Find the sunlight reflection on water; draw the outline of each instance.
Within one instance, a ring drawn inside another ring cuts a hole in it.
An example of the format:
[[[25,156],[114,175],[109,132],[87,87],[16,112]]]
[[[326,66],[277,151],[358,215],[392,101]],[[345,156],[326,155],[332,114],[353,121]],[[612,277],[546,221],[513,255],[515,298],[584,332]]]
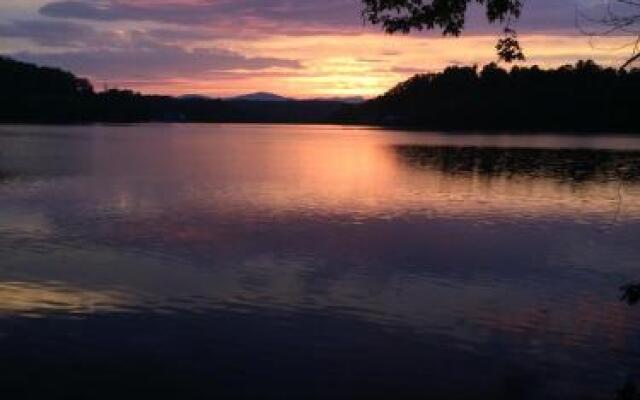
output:
[[[419,389],[455,399],[458,388],[475,385],[480,396],[499,395],[515,373],[534,399],[589,394],[604,399],[639,364],[633,354],[640,349],[640,328],[635,310],[618,302],[618,286],[638,279],[640,219],[640,138],[619,136],[507,135],[462,135],[319,126],[220,125],[137,125],[65,127],[0,126],[0,346],[18,362],[55,365],[62,375],[72,370],[62,359],[23,354],[24,337],[31,337],[29,346],[63,348],[90,341],[82,358],[101,361],[106,356],[98,351],[122,339],[142,350],[113,350],[110,354],[124,362],[157,356],[159,340],[174,351],[166,360],[188,359],[187,372],[234,366],[211,392],[234,390],[237,368],[250,375],[266,366],[246,364],[246,356],[282,360],[281,372],[293,375],[295,384],[272,387],[252,375],[258,383],[253,394],[298,394],[310,381],[332,396],[347,388],[360,394],[390,391],[402,395]],[[335,369],[335,374],[314,375],[307,369],[294,368],[304,355],[311,363],[368,364],[386,385],[360,381],[367,371]],[[36,316],[61,328],[41,330],[18,321],[24,316]],[[187,354],[193,344],[219,362],[205,365]],[[64,321],[65,315],[81,318],[83,325]],[[161,339],[152,332],[158,330],[174,332]],[[343,342],[355,335],[360,344]],[[397,361],[383,366],[388,357],[397,357]],[[204,388],[204,380],[189,383]],[[390,334],[396,347],[387,347]]]

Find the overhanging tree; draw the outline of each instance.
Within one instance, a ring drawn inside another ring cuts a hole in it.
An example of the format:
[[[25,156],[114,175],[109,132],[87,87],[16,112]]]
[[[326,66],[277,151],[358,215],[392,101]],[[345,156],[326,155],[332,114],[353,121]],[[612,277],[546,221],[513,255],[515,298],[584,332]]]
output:
[[[621,46],[624,48],[630,48],[631,53],[627,60],[622,64],[621,69],[624,69],[640,59],[640,0],[605,0],[600,6],[590,10],[584,10],[578,13],[578,26],[583,33],[591,37],[623,36],[629,39]]]
[[[489,22],[502,24],[504,28],[504,36],[498,40],[496,47],[500,59],[509,62],[520,60],[524,60],[524,54],[518,41],[516,32],[511,26],[511,22],[520,16],[523,4],[522,0],[364,0],[363,17],[370,23],[382,26],[387,33],[408,33],[414,30],[440,30],[444,36],[459,36],[464,28],[467,10],[471,3],[478,3],[486,9],[486,16]]]
[[[504,34],[498,41],[496,47],[499,59],[508,62],[524,60],[524,54],[518,40],[516,32],[512,26],[512,22],[520,17],[524,0],[363,0],[363,18],[372,24],[381,25],[387,33],[408,33],[415,30],[439,30],[444,36],[459,36],[464,29],[467,11],[471,4],[478,4],[484,8],[487,20],[491,23],[497,23],[503,26]],[[591,36],[606,36],[614,34],[626,35],[635,40],[630,44],[633,50],[631,55],[621,67],[625,68],[640,58],[640,0],[603,0],[600,17],[580,15],[578,19],[587,20],[604,26],[605,29],[585,32]]]

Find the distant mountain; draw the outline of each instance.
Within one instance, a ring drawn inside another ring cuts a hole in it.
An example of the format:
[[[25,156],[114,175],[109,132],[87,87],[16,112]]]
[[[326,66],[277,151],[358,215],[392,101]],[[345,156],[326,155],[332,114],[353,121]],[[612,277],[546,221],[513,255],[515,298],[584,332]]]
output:
[[[257,93],[252,93],[234,97],[225,100],[238,101],[250,101],[273,102],[279,102],[294,101],[294,99],[289,98],[278,95],[273,93],[265,92],[255,92]]]
[[[274,102],[308,101],[329,102],[335,102],[349,104],[359,104],[365,102],[364,98],[360,96],[340,97],[323,97],[303,99],[290,98],[267,92],[257,92],[225,99],[227,100],[234,101],[251,101]]]

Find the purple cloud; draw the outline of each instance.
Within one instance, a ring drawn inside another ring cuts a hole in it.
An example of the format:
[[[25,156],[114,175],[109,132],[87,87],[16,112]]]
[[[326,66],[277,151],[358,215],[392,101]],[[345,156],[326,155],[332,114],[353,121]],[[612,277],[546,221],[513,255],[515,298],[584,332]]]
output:
[[[71,22],[63,21],[37,20],[15,20],[4,24],[0,24],[0,37],[15,38],[24,38],[29,39],[40,45],[47,46],[60,46],[71,47],[81,45],[90,41],[95,42],[99,36],[95,30],[89,26]]]
[[[134,21],[150,21],[182,25],[227,26],[236,32],[254,29],[261,29],[263,33],[285,33],[302,34],[307,29],[316,30],[320,29],[333,30],[338,33],[345,30],[362,28],[362,20],[360,16],[361,4],[360,0],[325,0],[321,1],[301,0],[240,0],[198,1],[182,2],[178,1],[157,3],[133,1],[111,0],[58,0],[45,5],[39,10],[42,15],[53,17],[105,21],[129,20]],[[575,30],[575,21],[578,10],[593,8],[593,3],[585,0],[538,0],[534,2],[526,2],[522,18],[516,25],[523,31],[563,30]],[[483,14],[484,10],[478,6],[472,6],[469,11],[468,32],[492,32],[496,29],[489,27]]]
[[[252,29],[255,24],[274,31],[287,30],[299,25],[298,29],[303,27],[336,26],[346,26],[361,25],[359,9],[359,0],[327,0],[321,1],[277,0],[247,0],[192,2],[151,3],[127,1],[103,0],[64,0],[50,3],[41,7],[40,13],[45,16],[61,18],[70,18],[101,21],[118,21],[122,20],[141,21],[150,21],[183,25],[199,25],[210,26],[221,24],[232,27],[236,30]]]
[[[256,71],[274,68],[297,69],[301,68],[300,62],[294,60],[266,57],[248,57],[231,51],[215,48],[203,48],[187,50],[177,46],[170,46],[146,43],[137,47],[109,50],[88,50],[47,53],[21,52],[11,55],[19,60],[69,69],[79,74],[102,80],[122,80],[179,78],[196,78],[200,79],[215,78],[217,73],[238,70],[245,70]]]

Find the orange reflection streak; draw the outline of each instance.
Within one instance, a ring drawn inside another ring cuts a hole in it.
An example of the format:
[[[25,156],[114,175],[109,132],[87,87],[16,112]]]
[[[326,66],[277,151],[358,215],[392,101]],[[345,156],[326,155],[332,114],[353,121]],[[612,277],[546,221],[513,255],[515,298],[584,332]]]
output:
[[[129,301],[123,294],[109,291],[94,291],[70,287],[59,284],[49,284],[18,282],[0,282],[0,315],[4,313],[13,314],[21,314],[36,316],[41,313],[45,314],[52,311],[62,311],[66,313],[89,313],[121,310]]]
[[[640,218],[640,187],[637,182],[621,183],[615,180],[588,179],[579,182],[557,176],[507,170],[499,173],[484,173],[477,171],[448,171],[436,162],[421,166],[412,165],[393,149],[397,142],[429,146],[437,141],[433,136],[405,135],[365,128],[343,129],[338,127],[298,126],[228,126],[233,135],[209,135],[213,127],[204,125],[190,128],[194,133],[186,140],[166,142],[156,141],[151,137],[117,155],[109,153],[97,161],[96,168],[110,175],[127,175],[129,170],[147,170],[164,177],[175,186],[167,195],[183,207],[198,209],[227,208],[231,211],[251,211],[271,213],[318,213],[330,215],[355,215],[374,218],[408,214],[456,216],[500,216],[518,218],[565,216],[575,219],[594,217],[609,219]],[[114,186],[96,188],[95,196],[103,207],[126,210],[126,206],[147,208],[160,207],[167,198],[158,199],[153,191],[146,192],[144,186],[125,181],[113,181]],[[135,200],[123,202],[122,198]]]
[[[200,201],[207,199],[236,205],[243,204],[270,212],[287,212],[308,211],[332,214],[357,214],[361,216],[385,217],[406,213],[425,213],[455,216],[470,215],[498,215],[520,217],[563,215],[577,217],[597,216],[604,217],[640,217],[640,190],[636,184],[622,185],[618,182],[585,181],[577,183],[549,176],[534,176],[523,173],[482,174],[478,172],[453,173],[440,170],[436,165],[414,167],[402,162],[389,143],[390,136],[366,130],[338,134],[318,128],[305,128],[305,135],[293,141],[279,140],[281,132],[292,128],[274,127],[269,129],[269,135],[275,135],[273,142],[261,148],[259,156],[251,155],[252,169],[260,170],[261,176],[235,181],[220,198],[220,193],[199,193],[191,200]],[[198,158],[204,163],[196,168],[207,171],[220,171],[219,158],[202,154]],[[230,170],[242,171],[247,168],[242,155],[238,153]],[[249,147],[230,151],[253,152]]]

